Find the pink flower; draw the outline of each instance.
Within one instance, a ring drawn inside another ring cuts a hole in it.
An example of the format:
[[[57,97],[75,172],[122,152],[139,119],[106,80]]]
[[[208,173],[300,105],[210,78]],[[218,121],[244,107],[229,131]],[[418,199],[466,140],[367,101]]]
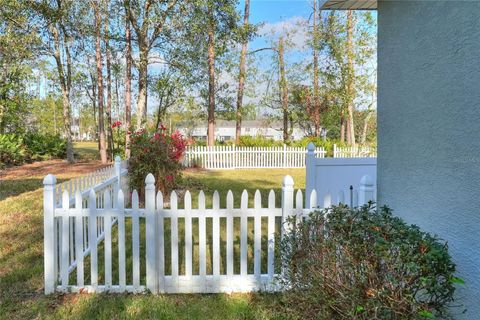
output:
[[[167,174],[166,179],[168,182],[173,182],[174,178],[172,175],[168,175]]]

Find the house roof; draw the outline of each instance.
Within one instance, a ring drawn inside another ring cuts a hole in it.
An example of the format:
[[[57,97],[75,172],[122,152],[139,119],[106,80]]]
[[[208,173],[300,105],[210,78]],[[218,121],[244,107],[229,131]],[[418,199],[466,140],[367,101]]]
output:
[[[320,0],[324,3],[320,6],[324,10],[377,10],[377,0]]]

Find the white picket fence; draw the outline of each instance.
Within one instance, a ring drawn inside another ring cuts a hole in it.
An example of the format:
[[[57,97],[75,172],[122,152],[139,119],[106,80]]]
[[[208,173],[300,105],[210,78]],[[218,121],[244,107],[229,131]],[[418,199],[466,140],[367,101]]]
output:
[[[294,198],[294,181],[289,175],[283,179],[280,207],[276,205],[276,193],[271,189],[266,206],[262,206],[261,192],[256,190],[252,207],[248,207],[248,192],[242,192],[239,208],[234,206],[234,194],[228,191],[224,208],[220,207],[220,194],[215,190],[211,204],[207,209],[205,192],[199,191],[197,208],[192,208],[192,195],[187,191],[184,196],[183,206],[179,206],[177,194],[172,192],[168,209],[164,205],[163,194],[155,192],[154,177],[150,173],[145,180],[145,207],[140,209],[138,193],[133,190],[131,208],[126,208],[125,194],[118,185],[113,191],[109,188],[90,189],[86,207],[83,202],[83,195],[77,190],[73,206],[67,189],[63,192],[61,208],[56,206],[55,176],[49,175],[44,179],[45,293],[60,292],[136,292],[149,291],[153,293],[214,292],[244,292],[258,290],[278,290],[275,280],[276,272],[275,250],[278,246],[275,230],[283,230],[284,222],[288,216],[303,217],[317,207],[328,207],[334,203],[351,201],[353,205],[362,204],[373,198],[373,187],[367,178],[361,180],[370,184],[361,185],[359,193],[355,190],[350,200],[344,194],[330,195],[318,201],[314,190],[309,196],[310,207],[305,208],[302,191],[298,190]],[[240,237],[239,259],[235,259],[234,239]],[[198,256],[193,254],[193,244],[194,232],[198,240]],[[72,244],[69,222],[72,218],[75,222]],[[253,233],[253,255],[248,243],[248,235]],[[103,244],[99,246],[99,224],[103,231]],[[70,276],[72,265],[75,269],[76,278]],[[74,265],[71,262],[71,250],[73,246]],[[207,273],[207,259],[212,265]],[[99,253],[103,254],[104,260],[99,262]],[[247,267],[253,260],[253,271]],[[266,265],[262,261],[262,256],[266,258]],[[253,231],[249,222],[253,221]],[[85,247],[89,253],[87,258]]]
[[[342,147],[337,147],[334,143],[333,153],[333,157],[336,158],[356,158],[373,157],[377,157],[377,153],[376,148],[373,148],[368,146],[364,146]]]
[[[305,161],[306,149],[299,147],[288,147],[285,145],[282,147],[249,147],[227,146],[191,146],[187,148],[184,159],[184,165],[187,167],[199,167],[207,169],[228,169],[251,168],[301,168],[305,167]],[[317,157],[325,157],[326,151],[322,148],[318,148],[314,151]]]
[[[73,205],[87,207],[92,201],[89,197],[91,191],[100,194],[107,192],[117,192],[121,190],[128,191],[128,184],[127,171],[128,162],[117,157],[113,165],[93,172],[85,176],[75,178],[60,184],[56,184],[56,178],[52,175],[47,175],[44,180],[44,210],[60,210]],[[95,242],[96,246],[105,238],[105,226],[101,220],[96,227],[94,233],[89,233],[88,227],[89,221],[86,217],[72,217],[63,219],[55,219],[54,224],[45,229],[44,246],[52,245],[52,239],[55,250],[53,259],[45,260],[45,267],[54,268],[56,277],[68,277],[75,269],[83,267],[78,265],[79,256],[85,257],[89,255],[92,247],[90,242]],[[102,208],[108,200],[103,197],[97,197],[94,202]],[[57,272],[62,269],[62,273]]]

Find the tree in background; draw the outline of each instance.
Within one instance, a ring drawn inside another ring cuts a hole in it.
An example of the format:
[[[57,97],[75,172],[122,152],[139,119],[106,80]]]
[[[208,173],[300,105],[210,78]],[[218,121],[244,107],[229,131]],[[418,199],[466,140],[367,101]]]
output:
[[[140,129],[146,120],[147,112],[147,96],[148,74],[149,54],[152,48],[158,40],[170,25],[172,16],[177,8],[177,0],[164,1],[138,0],[133,1],[125,0],[124,3],[127,16],[136,36],[136,42],[139,54],[139,59],[137,63],[138,77],[137,118],[137,129]]]
[[[99,125],[98,124],[99,134],[99,143],[100,155],[102,163],[107,163],[107,152],[105,131],[104,124],[104,101],[103,78],[103,64],[101,42],[102,38],[101,33],[101,24],[103,20],[102,17],[101,7],[95,0],[91,2],[94,11],[95,37],[97,81],[98,103],[98,109],[99,115],[98,119]]]
[[[39,35],[29,28],[31,17],[31,11],[25,9],[24,4],[14,0],[5,0],[0,7],[0,120],[0,134],[22,131],[25,121],[29,112],[29,105],[28,101],[30,96],[27,90],[27,81],[32,75],[32,63],[36,59],[35,48],[39,45],[40,41]]]
[[[241,133],[242,113],[243,99],[245,82],[246,70],[245,72],[246,64],[246,57],[249,38],[250,28],[249,22],[250,6],[250,0],[245,0],[244,19],[241,34],[242,49],[241,50],[239,65],[238,84],[237,94],[236,113],[236,132],[235,139],[237,145],[239,145]]]
[[[72,57],[74,42],[74,35],[75,29],[72,23],[74,21],[73,17],[78,14],[83,10],[83,6],[76,6],[73,2],[60,0],[54,1],[45,0],[40,2],[27,1],[28,8],[32,10],[37,19],[33,20],[37,27],[40,31],[42,42],[40,49],[41,54],[53,57],[55,61],[59,85],[61,90],[63,109],[62,111],[64,127],[63,132],[67,141],[67,161],[74,162],[73,145],[71,127],[71,97],[73,72]]]
[[[189,2],[185,8],[186,12],[182,20],[182,26],[189,26],[177,31],[176,42],[173,55],[175,65],[184,75],[188,75],[188,84],[199,92],[201,97],[205,97],[208,117],[208,125],[207,144],[214,145],[215,140],[215,129],[216,99],[219,93],[226,88],[219,85],[218,71],[223,64],[222,60],[237,41],[236,33],[238,20],[238,14],[236,10],[237,0],[198,0]]]

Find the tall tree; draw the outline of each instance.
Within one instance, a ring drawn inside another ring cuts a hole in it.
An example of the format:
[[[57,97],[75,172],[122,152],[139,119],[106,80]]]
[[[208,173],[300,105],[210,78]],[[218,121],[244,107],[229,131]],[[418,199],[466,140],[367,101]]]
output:
[[[208,2],[208,29],[207,33],[208,37],[208,79],[209,77],[208,86],[208,117],[207,140],[207,145],[212,147],[215,143],[215,27],[214,6],[213,2]]]
[[[107,87],[106,113],[107,119],[107,139],[108,145],[107,147],[108,155],[112,161],[113,159],[113,141],[112,118],[112,88],[111,65],[111,53],[109,37],[109,0],[105,0],[104,6],[105,8],[104,31],[105,57],[106,57]]]
[[[246,57],[248,44],[248,40],[247,31],[249,27],[250,0],[245,0],[244,19],[243,23],[242,42],[242,47],[240,57],[239,71],[238,82],[237,99],[236,110],[236,144],[239,145],[240,141],[241,132],[242,114],[242,109],[244,92],[245,80],[246,72],[245,74]]]
[[[125,25],[125,38],[126,42],[125,55],[126,62],[125,79],[125,126],[126,130],[125,145],[125,155],[127,159],[130,157],[130,150],[129,146],[130,140],[130,135],[129,133],[131,125],[131,88],[132,72],[131,42],[130,23],[127,15],[126,14]]]
[[[45,0],[40,2],[29,1],[27,4],[29,8],[33,9],[40,19],[38,26],[43,34],[44,43],[42,51],[53,57],[56,65],[57,74],[62,96],[62,100],[63,131],[67,141],[67,159],[70,163],[74,161],[73,144],[71,126],[71,101],[72,79],[72,63],[71,52],[73,40],[71,33],[70,19],[75,15],[73,12],[75,4],[69,1],[61,0],[51,1]]]
[[[285,62],[284,58],[285,50],[285,41],[283,35],[281,35],[278,41],[278,52],[279,74],[279,84],[280,98],[281,106],[283,114],[283,139],[286,144],[289,140],[289,119],[288,96],[288,86],[285,73]]]
[[[350,10],[348,10],[347,15],[347,47],[346,53],[348,61],[347,66],[347,75],[346,92],[348,113],[347,132],[347,143],[354,146],[356,141],[355,140],[354,115],[354,107],[355,89],[354,85],[355,77],[354,63],[353,38],[353,27],[354,29],[353,12]]]
[[[170,17],[174,11],[177,0],[161,1],[143,0],[133,1],[125,0],[124,4],[129,21],[135,33],[139,54],[139,59],[137,63],[138,73],[138,87],[137,108],[136,112],[137,116],[137,129],[141,128],[146,120],[147,112],[147,94],[148,74],[149,54],[156,41],[162,34]]]
[[[204,99],[205,103],[208,124],[207,143],[212,146],[215,141],[215,118],[218,112],[216,100],[220,98],[228,90],[228,85],[223,84],[217,75],[225,71],[222,67],[226,66],[227,55],[233,47],[233,43],[237,40],[238,14],[236,10],[237,0],[190,0],[185,7],[186,13],[180,17],[182,27],[176,30],[177,34],[173,39],[175,46],[172,54],[176,63],[172,65],[183,74],[191,88],[199,93],[199,98]],[[227,100],[230,107],[230,99],[226,99],[219,104],[222,108]]]
[[[27,80],[33,74],[29,65],[38,58],[34,49],[39,45],[41,38],[35,33],[29,31],[29,22],[31,19],[31,12],[25,9],[23,3],[13,0],[4,0],[0,6],[0,133],[16,132],[20,133],[25,125],[25,120],[29,113],[29,97],[27,85]]]
[[[100,154],[102,163],[107,163],[107,156],[106,141],[104,123],[104,104],[103,71],[103,64],[101,42],[102,38],[101,31],[102,15],[101,8],[95,0],[91,2],[94,12],[95,38],[96,63],[97,77],[97,87],[98,115],[99,113],[98,119]]]
[[[320,12],[320,8],[317,9],[317,0],[314,0],[313,5],[313,26],[312,37],[313,42],[312,46],[313,52],[313,93],[312,116],[313,119],[315,136],[320,136],[320,109],[318,75],[319,77],[318,62],[318,50],[320,38],[319,37],[319,28],[317,24],[317,18],[321,24],[321,20],[322,19],[318,19],[321,15]]]

